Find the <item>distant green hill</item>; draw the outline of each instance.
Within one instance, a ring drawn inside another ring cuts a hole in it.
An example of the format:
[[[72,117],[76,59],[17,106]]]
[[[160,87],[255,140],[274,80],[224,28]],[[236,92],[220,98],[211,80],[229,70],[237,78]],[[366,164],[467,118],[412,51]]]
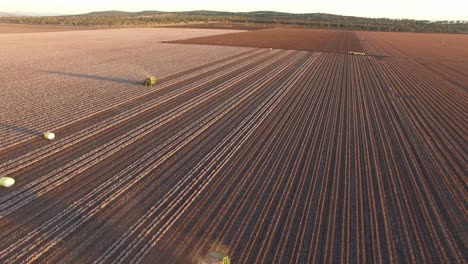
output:
[[[107,25],[114,26],[138,26],[151,27],[165,25],[179,25],[199,23],[219,23],[226,24],[233,23],[242,24],[246,23],[277,27],[276,26],[307,27],[332,29],[407,32],[433,32],[456,33],[468,33],[468,23],[465,21],[441,21],[433,22],[425,20],[370,18],[347,16],[319,13],[313,13],[295,14],[282,12],[268,11],[240,12],[232,12],[201,10],[177,12],[152,11],[129,12],[110,10],[112,11],[101,11],[78,15],[39,17],[26,16],[20,17],[0,17],[0,22],[35,24],[45,24],[62,25],[85,26]]]
[[[94,12],[78,15],[72,15],[75,16],[100,17],[119,16],[145,16],[168,15],[183,15],[206,16],[239,16],[251,18],[284,17],[296,18],[311,17],[322,17],[331,19],[344,17],[343,16],[328,14],[317,13],[301,14],[296,14],[283,12],[269,11],[238,12],[216,11],[203,10],[187,11],[174,12],[158,11],[147,11],[133,12],[117,11],[112,10],[108,11],[102,11]]]
[[[97,11],[99,12],[94,12],[83,14],[77,16],[97,17],[102,17],[121,16],[150,16],[164,14],[169,12],[153,11],[147,11],[135,12],[115,11]]]

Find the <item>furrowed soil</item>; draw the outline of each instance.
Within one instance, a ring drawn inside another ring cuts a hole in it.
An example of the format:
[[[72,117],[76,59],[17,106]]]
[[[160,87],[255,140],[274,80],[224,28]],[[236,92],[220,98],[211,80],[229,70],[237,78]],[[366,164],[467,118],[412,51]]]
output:
[[[191,29],[121,29],[113,30],[0,35],[0,137],[0,175],[16,178],[16,185],[0,189],[0,263],[201,263],[209,251],[218,251],[230,256],[233,263],[466,263],[466,246],[468,139],[468,91],[467,64],[462,48],[464,37],[446,35],[451,44],[435,48],[440,53],[430,53],[430,40],[440,36],[397,35],[393,37],[411,39],[404,45],[375,32],[356,32],[285,29],[258,31],[260,36],[278,35],[300,42],[288,44],[283,38],[270,44],[311,47],[320,51],[199,45],[165,44],[160,41],[199,37],[227,39],[227,31]],[[160,73],[160,81],[155,87],[142,87],[141,82],[146,75],[143,70]],[[40,137],[45,128],[57,132],[57,138],[51,142]],[[247,36],[244,41],[267,43],[247,32],[233,35]],[[345,51],[365,51],[367,55],[350,54]]]
[[[187,24],[171,26],[163,26],[161,27],[172,28],[189,28],[210,29],[214,29],[235,30],[255,30],[271,28],[275,27],[275,25],[269,24],[247,23],[203,23],[199,24]]]
[[[161,43],[161,41],[180,38],[184,36],[191,37],[232,32],[223,30],[144,28],[140,29],[118,29],[83,31],[53,32],[35,34],[0,34],[0,102],[2,109],[0,113],[0,150],[5,147],[36,136],[44,130],[57,129],[73,121],[78,121],[114,105],[142,95],[151,90],[141,85],[146,76],[152,75],[163,78],[185,70],[250,50],[249,48],[229,47],[214,48],[203,46],[170,45]]]
[[[364,51],[361,44],[355,33],[350,31],[329,30],[290,28],[273,28],[271,29],[257,30],[253,31],[220,35],[172,41],[169,41],[173,43],[196,44],[233,46],[252,47],[297,50],[312,51],[343,52],[353,51],[360,52]]]

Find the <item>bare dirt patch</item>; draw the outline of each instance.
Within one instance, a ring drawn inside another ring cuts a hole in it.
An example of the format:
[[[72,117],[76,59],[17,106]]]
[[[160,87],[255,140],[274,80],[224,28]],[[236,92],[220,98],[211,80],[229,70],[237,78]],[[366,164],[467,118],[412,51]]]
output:
[[[183,25],[167,26],[165,27],[172,28],[188,28],[209,29],[225,29],[230,30],[228,29],[235,30],[255,30],[273,28],[276,26],[272,24],[247,23],[202,23],[200,24],[187,24]]]

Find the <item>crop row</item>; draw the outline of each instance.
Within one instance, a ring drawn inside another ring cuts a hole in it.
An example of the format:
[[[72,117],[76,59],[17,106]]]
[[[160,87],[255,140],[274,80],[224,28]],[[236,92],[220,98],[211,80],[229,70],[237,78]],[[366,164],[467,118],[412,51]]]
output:
[[[0,149],[37,137],[46,130],[56,129],[90,116],[96,111],[112,107],[114,104],[144,95],[149,90],[141,85],[143,78],[150,74],[162,77],[207,62],[245,51],[246,49],[238,48],[226,49],[201,47],[183,48],[178,45],[164,47],[156,43],[134,43],[135,47],[120,45],[104,46],[105,42],[89,43],[81,39],[77,41],[61,39],[44,47],[47,38],[33,35],[27,35],[20,41],[14,37],[10,45],[6,38],[2,49],[3,59],[0,63],[2,74],[0,78],[0,98],[2,102],[2,110],[0,114]],[[47,37],[60,38],[51,32]],[[109,42],[107,34],[100,37]],[[123,34],[120,32],[113,32],[118,36]],[[156,58],[147,54],[157,54]],[[86,44],[80,47],[79,42]]]
[[[31,182],[21,190],[14,192],[3,198],[2,210],[2,216],[6,216],[11,212],[20,207],[52,190],[56,191],[58,187],[69,180],[92,166],[103,159],[115,153],[122,148],[129,145],[170,121],[187,112],[194,107],[201,104],[217,94],[257,72],[265,68],[261,64],[257,64],[254,70],[244,72],[244,78],[235,77],[235,82],[228,82],[222,86],[214,86],[218,89],[211,89],[211,95],[204,93],[177,107],[167,114],[170,119],[164,120],[163,116],[159,116],[153,121],[141,125],[135,129],[124,134],[114,142],[120,141],[122,143],[116,143],[106,144],[101,147],[96,149],[80,159],[69,163],[63,168],[60,167],[50,174]],[[266,66],[272,65],[286,54],[273,59],[270,59],[262,64]],[[122,186],[119,185],[112,185],[108,182],[106,186],[110,186],[114,189]],[[11,245],[7,250],[15,249],[15,245]],[[123,174],[127,177],[134,174]],[[95,155],[103,155],[106,157],[99,157]],[[188,136],[193,133],[187,133],[184,135]],[[185,105],[194,105],[189,108]],[[164,158],[171,156],[166,154]],[[215,113],[210,112],[210,115],[214,115]],[[120,182],[123,179],[117,178]],[[154,151],[149,153],[154,155]],[[184,146],[182,144],[177,147]],[[106,146],[109,150],[105,150]],[[198,122],[193,123],[198,125]],[[181,136],[178,136],[179,141]],[[96,191],[103,191],[99,189]]]
[[[206,68],[163,83],[156,90],[152,90],[135,99],[128,99],[124,102],[115,104],[111,107],[98,111],[94,111],[91,117],[93,124],[76,131],[72,134],[56,141],[54,145],[46,145],[40,148],[36,148],[31,151],[27,151],[24,155],[14,155],[18,158],[11,159],[6,162],[1,164],[2,172],[8,171],[10,173],[30,165],[51,155],[57,153],[111,128],[115,125],[128,120],[150,109],[157,107],[162,103],[174,98],[180,95],[191,91],[210,82],[213,69],[211,66]],[[232,75],[232,70],[240,69],[254,60],[250,57],[246,57],[245,59],[241,58],[225,65],[218,65],[218,67],[225,66],[231,66],[224,71],[220,71],[217,75],[222,76],[228,73]],[[100,114],[119,107],[123,109],[121,112],[116,113],[112,111],[112,115],[105,115],[104,118],[95,118]],[[160,91],[172,87],[175,83],[182,86],[170,90],[161,97]],[[156,96],[156,100],[150,100],[145,102],[150,95]],[[18,144],[23,144],[30,148],[31,142],[24,143],[20,141]],[[131,102],[131,108],[124,104]],[[197,81],[191,82],[196,75]],[[84,120],[79,120],[74,123],[79,123]]]
[[[158,261],[147,257],[163,251],[175,259],[195,262],[211,250],[224,251],[235,263],[367,263],[463,263],[465,218],[467,146],[466,78],[461,72],[464,62],[430,60],[405,56],[355,56],[334,50],[362,48],[377,55],[391,51],[393,46],[372,33],[348,33],[328,34],[329,52],[257,49],[168,77],[152,90],[61,128],[64,137],[48,144],[41,140],[30,140],[0,151],[1,173],[15,177],[19,182],[8,192],[0,192],[0,238],[0,259],[15,262],[93,262],[100,263]],[[339,43],[344,37],[348,44]]]
[[[464,189],[463,171],[466,164],[466,141],[460,133],[464,130],[466,92],[453,85],[432,77],[432,83],[425,81],[431,77],[415,63],[399,59],[386,60],[329,54],[320,56],[314,68],[309,70],[300,84],[282,105],[230,162],[229,168],[218,175],[218,180],[178,222],[178,235],[170,235],[164,240],[163,251],[176,251],[176,255],[198,256],[200,249],[208,249],[221,243],[228,246],[238,262],[300,263],[345,262],[446,262],[461,263],[463,259],[463,243],[459,234],[463,233],[464,202],[467,198]],[[410,71],[415,74],[409,76],[405,73]]]

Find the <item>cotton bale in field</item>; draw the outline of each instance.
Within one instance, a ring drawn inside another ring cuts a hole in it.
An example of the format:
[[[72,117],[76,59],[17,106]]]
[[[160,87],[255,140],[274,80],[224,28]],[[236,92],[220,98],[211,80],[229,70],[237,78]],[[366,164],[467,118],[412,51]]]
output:
[[[0,180],[0,186],[6,187],[7,188],[12,186],[13,184],[14,186],[15,180],[13,178],[7,177],[1,177]]]
[[[53,140],[55,138],[55,134],[53,132],[49,131],[48,131],[43,134],[43,135],[45,139],[49,140]]]

